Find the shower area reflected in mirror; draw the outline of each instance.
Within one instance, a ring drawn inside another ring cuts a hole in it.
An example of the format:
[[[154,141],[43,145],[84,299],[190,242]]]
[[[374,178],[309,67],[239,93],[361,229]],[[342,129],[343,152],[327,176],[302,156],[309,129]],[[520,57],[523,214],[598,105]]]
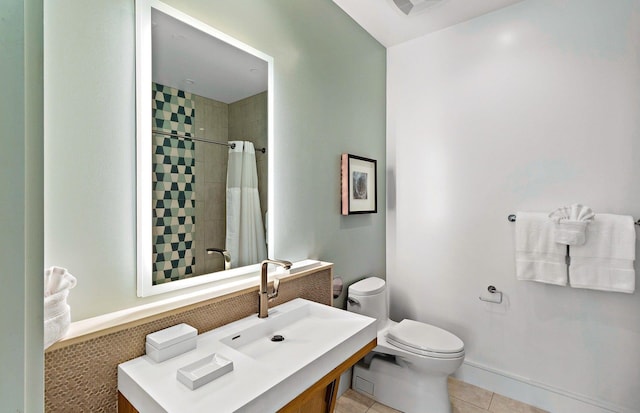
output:
[[[154,285],[257,263],[266,258],[267,171],[268,115],[267,63],[154,9],[152,37],[153,66],[152,73],[152,135],[153,281]]]

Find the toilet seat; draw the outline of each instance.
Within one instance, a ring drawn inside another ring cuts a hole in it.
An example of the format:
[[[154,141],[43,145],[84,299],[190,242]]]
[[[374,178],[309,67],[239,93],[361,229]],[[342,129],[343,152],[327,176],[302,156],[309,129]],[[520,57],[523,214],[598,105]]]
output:
[[[411,353],[434,358],[457,358],[464,355],[464,343],[455,335],[443,329],[424,323],[412,320],[405,319],[391,327],[386,334],[386,338],[388,343]]]

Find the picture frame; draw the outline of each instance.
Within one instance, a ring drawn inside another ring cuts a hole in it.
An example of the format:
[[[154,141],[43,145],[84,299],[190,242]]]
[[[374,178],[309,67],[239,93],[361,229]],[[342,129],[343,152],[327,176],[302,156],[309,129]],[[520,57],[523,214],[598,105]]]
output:
[[[343,153],[341,156],[341,215],[347,215],[358,214],[377,213],[377,161],[375,160],[351,154]]]

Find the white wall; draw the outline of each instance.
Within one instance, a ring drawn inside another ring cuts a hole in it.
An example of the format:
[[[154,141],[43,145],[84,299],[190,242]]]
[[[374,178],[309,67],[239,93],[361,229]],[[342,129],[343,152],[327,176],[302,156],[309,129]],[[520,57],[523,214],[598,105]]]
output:
[[[276,223],[276,257],[295,261],[309,257],[336,263],[334,271],[348,282],[368,274],[384,274],[385,262],[385,212],[383,204],[376,215],[341,217],[339,213],[339,158],[344,151],[379,160],[379,200],[385,198],[384,158],[386,50],[358,26],[331,1],[302,2],[294,0],[257,1],[253,0],[172,0],[167,3],[274,57],[275,77],[275,135]],[[69,297],[73,321],[167,297],[136,298],[135,209],[134,0],[59,0],[45,5],[45,206],[45,264],[64,266],[79,280]]]
[[[640,299],[638,293],[632,295],[565,288],[515,280],[513,226],[506,216],[520,210],[547,211],[578,201],[599,212],[640,215],[640,0],[529,0],[442,31],[388,49],[388,199],[387,258],[393,318],[410,317],[447,328],[465,340],[467,362],[592,401],[597,405],[637,411],[640,401]],[[505,293],[505,305],[485,304],[477,299],[491,283]]]
[[[20,412],[34,412],[43,411],[43,243],[43,196],[43,159],[42,50],[42,0],[9,0],[0,2],[0,88],[5,94],[0,101],[0,126],[2,124],[0,158],[0,261],[2,267],[0,293],[0,399],[3,411]]]

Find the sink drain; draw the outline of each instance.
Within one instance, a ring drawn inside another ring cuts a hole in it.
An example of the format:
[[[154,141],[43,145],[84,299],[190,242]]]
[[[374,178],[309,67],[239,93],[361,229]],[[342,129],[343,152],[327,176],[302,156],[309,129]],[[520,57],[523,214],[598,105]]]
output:
[[[280,342],[285,340],[284,336],[280,335],[274,335],[271,339],[271,341],[276,342]]]

